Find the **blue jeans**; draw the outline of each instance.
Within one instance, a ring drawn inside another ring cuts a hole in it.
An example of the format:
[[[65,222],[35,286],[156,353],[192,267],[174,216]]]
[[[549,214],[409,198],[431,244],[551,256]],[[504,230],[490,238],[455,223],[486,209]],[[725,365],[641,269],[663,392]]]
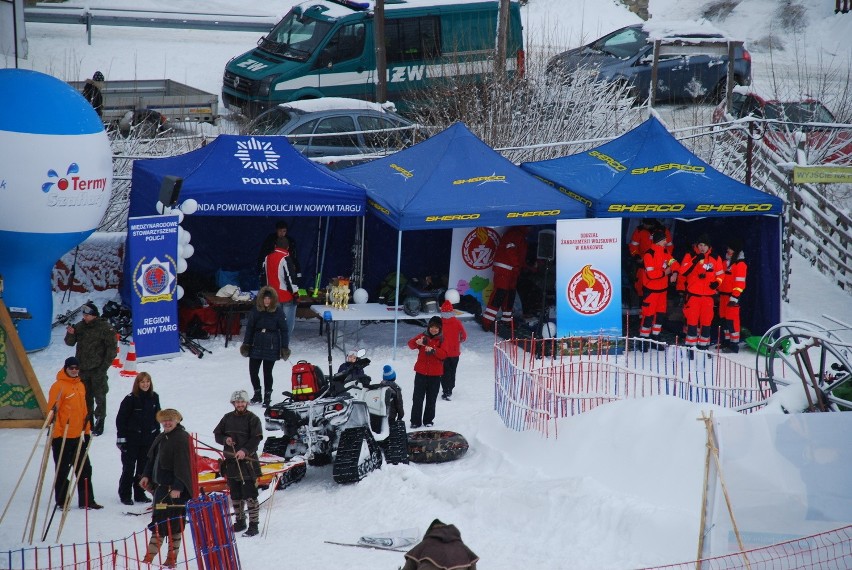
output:
[[[287,321],[289,342],[293,342],[293,333],[295,325],[297,304],[292,302],[281,304]]]

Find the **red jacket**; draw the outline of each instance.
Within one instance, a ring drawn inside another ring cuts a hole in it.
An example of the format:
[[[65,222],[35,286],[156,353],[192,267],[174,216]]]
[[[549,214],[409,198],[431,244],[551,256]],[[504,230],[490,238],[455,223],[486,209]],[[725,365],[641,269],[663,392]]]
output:
[[[460,320],[454,316],[450,317],[442,317],[443,326],[442,324],[443,347],[446,351],[448,357],[459,357],[461,352],[460,344],[467,340],[466,330]]]
[[[277,246],[266,258],[265,265],[267,284],[277,291],[280,303],[289,303],[293,301],[299,290],[296,279],[293,263],[288,250]]]
[[[720,293],[729,295],[738,299],[746,287],[746,281],[747,265],[741,252],[736,260],[725,260],[726,272],[719,288]]]
[[[714,282],[721,283],[724,275],[724,264],[719,258],[712,255],[712,249],[708,248],[707,252],[702,255],[695,248],[694,253],[686,253],[680,265],[677,289],[683,290],[692,295],[709,296],[715,294],[715,290],[709,286]]]
[[[443,376],[443,360],[448,356],[443,344],[442,334],[432,337],[425,333],[421,333],[408,341],[408,347],[414,350],[418,350],[418,356],[414,368],[414,372],[429,376]],[[421,338],[426,339],[427,343],[424,347],[416,343]],[[434,348],[434,352],[426,352],[427,347]]]
[[[651,241],[652,237],[652,232],[645,227],[639,226],[634,231],[628,246],[629,253],[633,256],[641,256],[655,244]],[[673,250],[672,236],[668,228],[665,228],[666,243],[664,245],[664,249],[667,253],[671,254]]]
[[[657,292],[666,291],[668,288],[670,271],[666,271],[676,263],[670,254],[666,253],[664,247],[654,244],[646,252],[643,257],[643,262],[645,271],[643,284],[646,289]]]
[[[501,289],[515,289],[520,272],[526,261],[527,249],[526,236],[529,230],[524,226],[513,226],[507,230],[500,240],[493,260],[492,267],[495,287]]]
[[[90,433],[90,427],[86,422],[88,413],[86,401],[86,390],[80,378],[71,378],[64,369],[57,372],[56,381],[49,390],[48,403],[49,407],[56,406],[56,416],[52,434],[52,438],[61,438],[65,432],[68,439],[78,438],[84,433]],[[65,424],[69,426],[66,434],[65,430]]]

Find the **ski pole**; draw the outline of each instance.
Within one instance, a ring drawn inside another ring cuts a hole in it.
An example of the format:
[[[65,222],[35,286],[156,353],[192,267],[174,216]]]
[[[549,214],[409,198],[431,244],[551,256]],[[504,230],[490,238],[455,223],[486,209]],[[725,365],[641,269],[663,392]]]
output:
[[[70,506],[71,501],[75,493],[77,484],[79,482],[82,471],[86,463],[91,445],[94,438],[90,436],[89,440],[86,446],[85,451],[80,459],[79,466],[76,471],[76,475],[73,480],[73,484],[70,488],[66,498],[65,507],[63,510],[63,515],[60,521],[60,525],[57,531],[56,541],[58,542],[65,523]],[[77,451],[78,457],[82,445],[83,439],[85,439],[84,435],[81,434],[80,445],[79,443]],[[84,434],[86,428],[84,427]],[[75,461],[75,467],[77,464]]]
[[[262,533],[262,538],[267,536],[268,527],[271,516],[271,513],[276,489],[280,478],[280,474],[276,474],[272,479],[270,483],[271,494],[269,500],[269,505],[267,506],[267,510]]]
[[[3,511],[2,515],[0,515],[0,524],[1,524],[16,493],[23,479],[38,446],[38,437],[37,437],[26,463],[13,490]],[[41,429],[42,431],[51,425],[54,412],[53,407],[48,413],[48,415]],[[48,436],[51,431],[48,430]],[[38,434],[41,435],[41,430]]]
[[[67,434],[69,423],[66,421],[60,445],[59,453],[57,456],[53,481],[51,487],[51,492],[55,497],[56,486],[58,483],[58,477],[60,469],[64,461],[65,446],[67,441]],[[50,525],[48,522],[48,514],[50,507],[49,501],[46,506],[45,515],[45,520],[42,531],[42,536],[41,541],[45,540]],[[57,507],[59,506],[57,501],[54,507],[54,512],[49,517],[51,522]]]
[[[32,506],[27,523],[29,523],[29,517],[33,518],[28,537],[29,544],[32,544],[35,529],[37,522],[38,509],[43,487],[45,473],[47,465],[51,444],[50,432],[48,430],[45,444],[44,451],[34,491]]]

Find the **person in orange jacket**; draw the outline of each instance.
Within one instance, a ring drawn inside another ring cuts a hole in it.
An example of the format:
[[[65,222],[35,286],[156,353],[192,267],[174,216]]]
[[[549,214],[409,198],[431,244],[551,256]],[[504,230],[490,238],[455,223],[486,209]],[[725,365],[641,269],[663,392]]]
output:
[[[659,341],[663,323],[667,309],[667,294],[669,282],[669,277],[676,268],[676,261],[665,249],[667,238],[662,228],[657,228],[652,235],[652,246],[643,254],[643,296],[639,334],[641,338]],[[654,344],[656,348],[666,348],[661,344]],[[643,350],[648,348],[647,343],[643,343]]]
[[[648,251],[654,243],[651,238],[655,230],[660,229],[664,231],[666,238],[664,249],[670,255],[673,251],[673,245],[670,231],[657,220],[653,218],[642,218],[639,224],[632,234],[628,246],[628,251],[635,261],[636,271],[634,278],[634,288],[637,294],[641,299],[644,295],[644,285],[643,281],[645,274],[643,263],[643,254]]]
[[[80,377],[80,362],[75,356],[65,359],[64,368],[57,373],[56,380],[49,390],[48,403],[55,413],[51,442],[53,458],[56,466],[56,483],[54,489],[54,495],[57,508],[64,508],[71,480],[76,476],[78,505],[82,509],[103,509],[95,500],[91,479],[92,467],[87,454],[91,433],[85,387]]]
[[[724,352],[735,353],[739,352],[740,333],[741,329],[740,316],[740,298],[746,286],[747,265],[745,259],[742,242],[736,238],[732,238],[728,242],[724,264],[725,268],[724,277],[718,289],[720,295],[719,304],[719,316],[722,321],[722,326],[724,333],[724,338],[721,342],[721,348]]]
[[[408,348],[419,351],[414,367],[415,374],[410,427],[415,430],[423,425],[427,427],[432,427],[435,415],[436,404],[444,369],[444,360],[447,356],[442,335],[442,319],[438,316],[434,316],[429,319],[427,329],[424,333],[419,334],[408,341]]]
[[[713,255],[709,235],[703,234],[696,239],[692,253],[687,253],[679,265],[676,279],[678,283],[677,289],[685,293],[685,301],[683,311],[686,329],[685,347],[705,350],[709,347],[711,330],[714,313],[714,297],[724,275],[724,265],[720,258]]]

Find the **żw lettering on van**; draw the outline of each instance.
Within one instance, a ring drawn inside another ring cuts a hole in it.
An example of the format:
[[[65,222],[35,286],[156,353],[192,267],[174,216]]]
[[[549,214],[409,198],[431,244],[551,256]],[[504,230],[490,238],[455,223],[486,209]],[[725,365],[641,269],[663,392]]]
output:
[[[265,64],[252,59],[248,59],[244,61],[237,64],[238,67],[244,68],[250,71],[258,71],[268,67],[268,64]]]
[[[425,73],[425,65],[415,65],[417,66],[399,67],[391,68],[387,70],[387,81],[392,83],[410,81],[423,80]]]

